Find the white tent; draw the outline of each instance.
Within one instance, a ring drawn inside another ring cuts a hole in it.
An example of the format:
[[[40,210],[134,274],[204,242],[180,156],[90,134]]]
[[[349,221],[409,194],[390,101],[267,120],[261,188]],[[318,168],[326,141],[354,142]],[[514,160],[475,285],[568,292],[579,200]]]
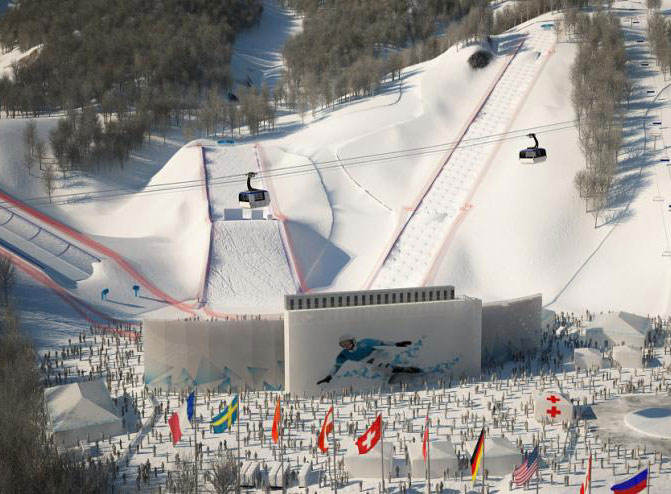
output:
[[[534,418],[540,423],[547,423],[569,421],[573,419],[573,405],[570,400],[566,395],[552,391],[537,391],[534,395]]]
[[[640,349],[625,345],[624,346],[620,345],[613,348],[613,360],[624,368],[642,368],[642,353]]]
[[[351,478],[381,478],[382,471],[381,470],[381,441],[377,443],[374,448],[364,455],[360,455],[356,443],[352,441],[346,451],[344,460],[345,468]],[[388,440],[384,445],[384,470],[386,478],[392,467],[393,451],[393,446]]]
[[[118,435],[124,432],[121,418],[118,414],[108,391],[102,380],[73,383],[47,388],[44,393],[47,408],[50,420],[50,425],[55,444],[59,447],[69,447],[76,446],[80,440],[99,439],[103,433],[105,437]]]
[[[507,439],[502,437],[485,438],[484,466],[490,476],[498,477],[502,477],[511,473],[516,465],[520,465],[523,460],[523,456],[515,445]]]
[[[442,478],[444,472],[449,471],[450,475],[459,470],[458,459],[451,441],[431,441],[429,447],[431,478]],[[409,443],[408,448],[410,459],[410,466],[413,478],[421,479],[426,477],[425,468],[427,467],[422,454],[422,441]]]
[[[623,345],[627,345],[640,348],[644,346],[648,333],[652,331],[651,321],[648,318],[625,312],[620,311],[602,315],[597,317],[589,324],[585,330],[585,337],[587,341],[591,340],[601,346],[605,344],[608,346]]]
[[[574,364],[576,368],[585,369],[591,369],[596,368],[600,369],[605,368],[610,368],[610,364],[609,360],[603,357],[601,351],[591,348],[578,348],[574,350]]]

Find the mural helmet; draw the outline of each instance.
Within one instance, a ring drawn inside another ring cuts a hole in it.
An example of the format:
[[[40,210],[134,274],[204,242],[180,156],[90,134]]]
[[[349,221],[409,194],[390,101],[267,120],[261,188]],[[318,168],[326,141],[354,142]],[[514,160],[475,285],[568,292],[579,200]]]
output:
[[[344,334],[340,336],[339,341],[339,345],[344,348],[344,344],[350,342],[352,346],[356,345],[356,338],[354,335],[350,334]]]

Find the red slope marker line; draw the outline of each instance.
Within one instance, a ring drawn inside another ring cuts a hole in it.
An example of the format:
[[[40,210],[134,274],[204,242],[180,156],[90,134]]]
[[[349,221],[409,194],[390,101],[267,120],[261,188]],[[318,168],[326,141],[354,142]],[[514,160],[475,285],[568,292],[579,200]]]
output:
[[[481,100],[469,117],[459,133],[455,143],[452,147],[440,161],[438,166],[434,170],[414,201],[412,205],[402,209],[411,213],[403,220],[401,217],[393,234],[384,249],[382,255],[374,267],[371,273],[364,284],[363,289],[368,290],[379,273],[380,270],[389,256],[393,248],[408,224],[410,219],[423,200],[442,170],[447,166],[449,160],[458,147],[466,133],[490,96],[496,86],[525,41],[526,38],[519,43],[502,68],[501,68]]]
[[[154,285],[138,272],[120,255],[96,241],[53,218],[33,208],[4,191],[0,190],[0,200],[7,202],[45,223],[73,238],[85,245],[105,255],[117,263],[120,267],[152,293],[153,295],[162,299],[173,306],[183,311],[195,316],[197,314],[188,305],[175,299],[164,292]]]
[[[265,166],[265,162],[261,156],[261,147],[258,143],[254,145],[257,162],[260,170],[267,176],[266,185],[268,187],[271,197],[271,206],[274,215],[281,223],[280,234],[283,241],[284,250],[290,265],[292,267],[298,281],[300,289],[302,293],[308,293],[309,289],[306,283],[300,266],[294,253],[293,243],[286,222],[288,219],[281,211],[273,185]]]
[[[88,311],[100,319],[108,321],[110,323],[122,323],[128,325],[139,325],[139,323],[132,321],[127,321],[112,317],[102,313],[71,294],[61,286],[56,283],[46,274],[22,258],[7,249],[0,247],[0,251],[11,260],[13,264],[35,280],[50,289],[84,319],[91,324],[101,326],[100,320],[93,319],[86,311]]]
[[[465,201],[465,205],[460,208],[459,214],[452,226],[446,235],[440,247],[434,256],[431,262],[430,267],[422,282],[422,286],[425,286],[434,280],[440,262],[449,248],[458,228],[466,217],[472,206],[470,202],[479,188],[484,177],[489,169],[493,159],[502,143],[500,140],[492,150],[488,156],[487,161]],[[531,91],[535,85],[546,64],[550,57],[555,52],[556,40],[548,51],[548,55],[542,63],[539,69],[520,102],[504,131],[508,132],[513,123],[517,117]]]

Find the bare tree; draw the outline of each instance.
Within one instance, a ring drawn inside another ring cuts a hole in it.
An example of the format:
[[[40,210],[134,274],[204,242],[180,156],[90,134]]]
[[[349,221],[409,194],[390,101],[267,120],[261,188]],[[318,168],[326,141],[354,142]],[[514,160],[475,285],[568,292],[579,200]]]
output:
[[[41,170],[43,161],[46,156],[46,145],[43,140],[38,138],[35,143],[34,149],[35,153],[35,158],[39,162],[39,167]]]
[[[53,190],[55,189],[56,183],[56,178],[54,170],[52,166],[48,164],[42,173],[42,180],[44,188],[48,195],[51,204]]]
[[[210,482],[217,494],[230,494],[235,492],[237,487],[237,476],[238,474],[235,459],[231,457],[225,457],[214,462],[211,469]]]
[[[0,290],[2,290],[3,300],[4,307],[8,306],[9,300],[9,294],[15,282],[15,269],[8,255],[0,254]]]
[[[177,465],[177,469],[172,471],[172,490],[177,494],[196,494],[197,477],[196,479],[197,472],[196,465],[191,455],[185,455]]]

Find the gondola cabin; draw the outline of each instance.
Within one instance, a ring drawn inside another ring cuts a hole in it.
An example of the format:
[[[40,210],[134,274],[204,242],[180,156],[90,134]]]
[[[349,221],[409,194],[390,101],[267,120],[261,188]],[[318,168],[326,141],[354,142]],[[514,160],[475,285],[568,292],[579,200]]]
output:
[[[539,147],[539,144],[535,134],[531,133],[527,137],[534,139],[534,146],[524,149],[519,152],[519,159],[521,163],[526,164],[531,164],[545,161],[547,158],[547,154],[545,148]]]
[[[256,208],[265,207],[269,205],[270,201],[269,195],[267,191],[256,189],[258,190],[245,191],[239,193],[239,203],[242,208],[248,208],[252,209]]]
[[[270,196],[267,190],[257,189],[251,186],[251,180],[256,174],[250,171],[247,175],[247,191],[243,191],[238,194],[240,207],[252,209],[265,207],[269,205],[270,201]]]
[[[526,164],[531,164],[545,161],[547,159],[546,150],[543,148],[527,148],[519,152],[519,159],[521,163]]]

